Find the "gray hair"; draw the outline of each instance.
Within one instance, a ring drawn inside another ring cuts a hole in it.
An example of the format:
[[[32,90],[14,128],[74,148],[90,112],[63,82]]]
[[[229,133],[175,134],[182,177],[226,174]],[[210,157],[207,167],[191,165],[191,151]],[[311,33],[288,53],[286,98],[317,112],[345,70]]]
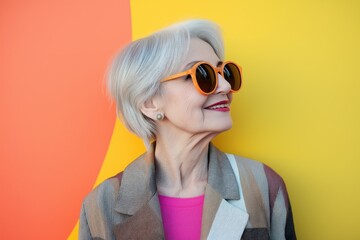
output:
[[[220,30],[217,25],[210,21],[206,20],[190,20],[170,26],[147,37],[135,41],[126,46],[114,59],[108,73],[108,89],[112,97],[116,102],[117,113],[119,117],[124,123],[127,128],[141,138],[149,149],[151,139],[155,139],[156,133],[156,123],[142,113],[140,109],[144,103],[160,93],[160,80],[179,71],[184,60],[188,53],[191,38],[198,38],[210,44],[219,59],[223,60],[224,54],[224,50],[222,38]]]

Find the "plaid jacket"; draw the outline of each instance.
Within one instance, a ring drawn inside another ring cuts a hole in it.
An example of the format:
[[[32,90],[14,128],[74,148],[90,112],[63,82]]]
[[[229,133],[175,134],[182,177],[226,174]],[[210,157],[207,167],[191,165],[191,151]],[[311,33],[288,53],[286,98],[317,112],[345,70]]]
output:
[[[280,176],[264,164],[241,157],[235,156],[241,182],[241,191],[232,168],[225,154],[210,144],[209,151],[208,183],[206,187],[201,233],[201,239],[225,239],[262,240],[271,239],[275,240],[290,239],[296,239],[291,208],[285,185]],[[155,181],[154,152],[150,151],[135,160],[122,172],[100,184],[86,197],[83,203],[80,218],[79,239],[164,239],[163,227]],[[234,206],[228,202],[239,200],[242,192],[245,203],[246,212]]]

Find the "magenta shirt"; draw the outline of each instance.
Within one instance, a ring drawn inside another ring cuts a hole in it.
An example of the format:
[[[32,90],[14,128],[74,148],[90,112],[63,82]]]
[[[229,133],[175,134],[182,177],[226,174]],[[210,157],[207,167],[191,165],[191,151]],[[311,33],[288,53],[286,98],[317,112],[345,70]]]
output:
[[[181,240],[185,239],[190,240],[199,240],[201,235],[201,231],[202,215],[204,200],[204,195],[196,197],[190,198],[179,198],[164,196],[159,195],[159,199],[161,211],[164,230],[165,240]]]

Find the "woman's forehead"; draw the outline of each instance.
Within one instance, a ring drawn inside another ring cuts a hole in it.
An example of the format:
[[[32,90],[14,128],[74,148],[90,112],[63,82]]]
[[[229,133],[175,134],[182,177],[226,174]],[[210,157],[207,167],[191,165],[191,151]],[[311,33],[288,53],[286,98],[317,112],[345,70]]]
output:
[[[184,60],[183,65],[184,68],[188,67],[192,67],[195,63],[200,61],[204,61],[208,62],[213,65],[216,66],[220,60],[218,56],[216,54],[214,50],[211,46],[211,45],[204,41],[200,39],[196,38],[192,38],[190,41],[189,50],[187,55]]]

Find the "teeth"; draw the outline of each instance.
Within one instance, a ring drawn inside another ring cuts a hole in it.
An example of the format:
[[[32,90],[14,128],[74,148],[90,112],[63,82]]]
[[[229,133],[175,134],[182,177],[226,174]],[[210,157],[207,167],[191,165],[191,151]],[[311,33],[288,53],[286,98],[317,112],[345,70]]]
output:
[[[219,104],[221,105],[217,105],[210,107],[208,108],[210,109],[216,109],[221,108],[225,108],[229,107],[229,104]]]

